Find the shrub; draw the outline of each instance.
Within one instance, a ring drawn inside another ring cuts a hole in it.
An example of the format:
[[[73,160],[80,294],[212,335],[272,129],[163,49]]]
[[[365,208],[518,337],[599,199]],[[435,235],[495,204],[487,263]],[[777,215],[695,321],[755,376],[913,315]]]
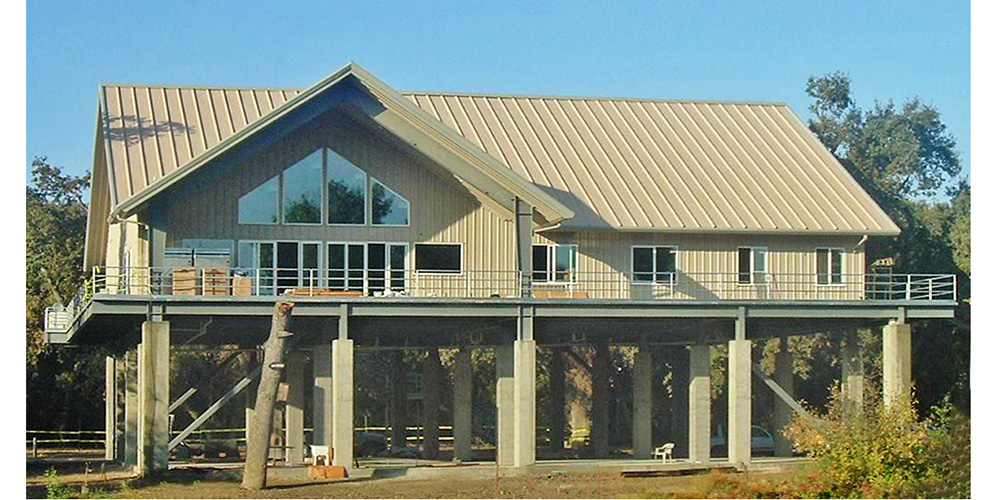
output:
[[[53,468],[51,468],[46,471],[44,475],[46,487],[46,497],[49,499],[64,499],[71,498],[71,492],[70,487],[62,482],[58,477],[58,472]]]
[[[814,474],[807,487],[812,491],[802,493],[807,496],[860,497],[967,497],[970,493],[970,420],[961,414],[947,401],[935,408],[931,415],[923,420],[919,419],[912,404],[898,403],[885,406],[877,396],[859,407],[845,404],[838,390],[833,389],[825,416],[795,417],[784,433],[794,442],[796,449],[817,460],[815,467],[821,474]],[[866,388],[866,394],[875,393],[874,388]]]

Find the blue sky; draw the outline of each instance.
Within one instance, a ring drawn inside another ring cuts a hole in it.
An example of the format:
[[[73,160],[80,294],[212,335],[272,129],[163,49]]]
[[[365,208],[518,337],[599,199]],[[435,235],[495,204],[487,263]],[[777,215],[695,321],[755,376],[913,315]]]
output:
[[[852,77],[856,100],[867,108],[874,102],[918,96],[937,107],[956,140],[967,173],[970,145],[970,12],[967,2],[942,2],[619,2],[587,7],[586,2],[501,2],[487,6],[474,2],[251,2],[246,0],[57,2],[32,0],[27,9],[27,173],[32,156],[41,155],[77,174],[88,170],[92,161],[97,92],[99,82],[161,83],[306,87],[351,59],[396,89],[667,98],[785,101],[803,118],[807,118],[809,100],[804,91],[807,77],[842,70]]]

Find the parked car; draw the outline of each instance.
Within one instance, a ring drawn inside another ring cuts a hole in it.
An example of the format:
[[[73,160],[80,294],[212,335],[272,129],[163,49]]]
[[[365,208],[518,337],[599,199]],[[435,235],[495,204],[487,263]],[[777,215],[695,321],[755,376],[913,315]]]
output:
[[[762,427],[758,425],[751,425],[751,455],[774,455],[774,439],[772,434]],[[719,425],[716,429],[716,433],[712,436],[710,441],[712,454],[714,456],[723,456],[727,454],[726,436],[727,435],[723,426]]]
[[[384,454],[388,451],[387,440],[385,435],[381,433],[371,432],[355,432],[354,439],[354,449],[356,456],[363,457],[375,456]]]

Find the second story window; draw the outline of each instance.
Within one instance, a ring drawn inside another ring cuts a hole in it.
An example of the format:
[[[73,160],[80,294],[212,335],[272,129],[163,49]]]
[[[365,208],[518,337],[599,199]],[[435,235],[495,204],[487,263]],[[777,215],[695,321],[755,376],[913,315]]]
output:
[[[668,246],[634,246],[632,250],[632,278],[633,282],[646,283],[671,284],[676,282],[676,247]]]
[[[738,249],[738,284],[765,284],[767,277],[767,247],[742,247]]]
[[[279,177],[272,178],[240,198],[238,204],[238,223],[243,224],[278,224]]]
[[[282,173],[283,181],[283,222],[297,224],[320,224],[322,219],[322,192],[323,160],[321,151],[317,151],[297,162]]]
[[[817,284],[824,285],[836,285],[843,284],[843,271],[845,254],[844,249],[838,248],[818,248],[816,251]]]
[[[415,272],[422,273],[460,274],[462,271],[462,246],[459,244],[417,244],[414,246],[415,252]]]
[[[339,155],[327,150],[327,183],[328,217],[329,224],[344,225],[365,225],[366,187],[367,177],[366,173]]]
[[[575,281],[577,266],[577,245],[560,245],[554,244],[552,245],[533,245],[532,261],[533,267],[532,280],[536,282],[557,283],[566,283]]]

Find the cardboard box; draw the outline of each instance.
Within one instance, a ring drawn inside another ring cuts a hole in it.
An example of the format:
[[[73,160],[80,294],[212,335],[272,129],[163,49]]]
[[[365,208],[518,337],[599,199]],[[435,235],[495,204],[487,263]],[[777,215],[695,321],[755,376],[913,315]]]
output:
[[[172,272],[172,295],[196,295],[196,270],[193,268],[175,268]]]
[[[314,479],[329,479],[344,478],[348,477],[346,468],[342,466],[320,465],[310,465],[308,468],[308,477]]]

